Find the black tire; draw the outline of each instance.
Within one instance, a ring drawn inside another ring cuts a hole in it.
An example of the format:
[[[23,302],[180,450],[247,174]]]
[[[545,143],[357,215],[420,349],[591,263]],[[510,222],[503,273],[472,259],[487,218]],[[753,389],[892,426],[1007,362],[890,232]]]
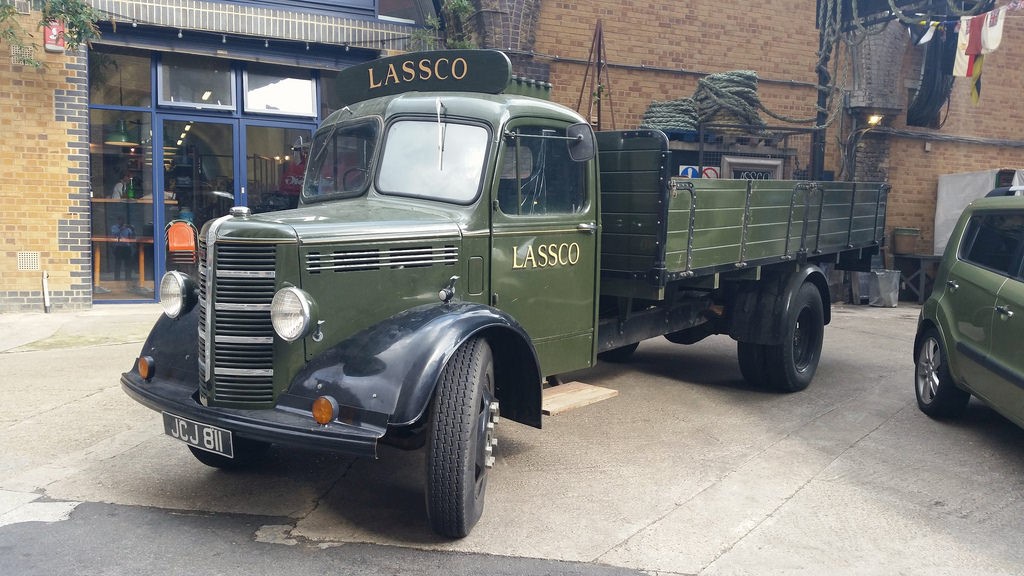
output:
[[[745,381],[751,385],[760,387],[766,385],[767,363],[766,354],[764,345],[745,342],[737,342],[737,354],[741,373]]]
[[[810,283],[804,283],[797,292],[784,324],[785,330],[782,344],[765,346],[767,381],[772,388],[785,392],[794,392],[803,390],[811,383],[820,359],[824,330],[824,313],[822,299],[816,287]]]
[[[462,538],[468,534],[482,514],[489,470],[493,462],[492,451],[494,445],[493,424],[498,414],[490,408],[495,401],[493,357],[490,347],[484,339],[476,337],[463,344],[455,353],[443,370],[435,395],[427,439],[426,478],[426,500],[428,517],[433,529],[443,537]]]
[[[930,328],[924,332],[915,351],[915,390],[919,409],[930,417],[938,419],[956,417],[962,415],[966,408],[970,399],[970,394],[956,386],[949,372],[946,350],[936,329]]]
[[[624,363],[629,361],[638,347],[640,343],[635,343],[612,349],[598,354],[598,359],[601,360],[614,363]]]
[[[235,470],[253,467],[261,461],[271,445],[266,442],[242,438],[234,436],[233,443],[234,458],[229,458],[190,446],[188,448],[196,459],[207,466],[227,470]]]

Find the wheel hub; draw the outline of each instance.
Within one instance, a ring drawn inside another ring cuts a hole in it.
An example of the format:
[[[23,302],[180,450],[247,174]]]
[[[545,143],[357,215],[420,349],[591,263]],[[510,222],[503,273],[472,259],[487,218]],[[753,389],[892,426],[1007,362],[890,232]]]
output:
[[[487,421],[485,425],[484,448],[484,466],[488,468],[494,467],[495,459],[492,452],[497,445],[499,443],[495,433],[495,426],[500,419],[499,403],[496,400],[489,403],[487,410]]]

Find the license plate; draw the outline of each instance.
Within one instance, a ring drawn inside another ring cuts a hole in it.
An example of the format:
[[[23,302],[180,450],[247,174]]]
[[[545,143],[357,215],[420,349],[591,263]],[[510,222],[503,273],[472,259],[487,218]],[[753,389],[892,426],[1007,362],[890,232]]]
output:
[[[189,420],[163,411],[164,432],[168,435],[196,448],[224,456],[228,458],[233,458],[233,444],[231,431],[207,425]]]

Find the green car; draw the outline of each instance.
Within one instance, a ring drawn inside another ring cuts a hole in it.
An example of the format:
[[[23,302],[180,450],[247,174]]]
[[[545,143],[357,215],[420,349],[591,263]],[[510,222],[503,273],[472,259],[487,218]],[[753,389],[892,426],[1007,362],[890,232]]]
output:
[[[1020,426],[1024,427],[1024,356],[1020,347],[1024,338],[1024,197],[993,197],[977,200],[965,209],[947,245],[935,282],[935,289],[922,308],[914,348],[916,394],[919,408],[933,418],[953,417],[963,413],[972,394]]]

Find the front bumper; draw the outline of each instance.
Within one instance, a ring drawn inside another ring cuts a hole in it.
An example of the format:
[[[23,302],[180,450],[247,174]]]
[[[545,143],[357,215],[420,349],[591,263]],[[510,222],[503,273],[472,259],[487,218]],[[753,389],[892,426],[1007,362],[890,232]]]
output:
[[[208,407],[198,403],[197,389],[184,386],[180,382],[157,378],[145,382],[136,372],[122,373],[121,384],[125,392],[135,400],[154,410],[168,412],[191,420],[229,430],[240,437],[316,450],[325,450],[366,457],[376,457],[376,445],[386,430],[382,427],[348,424],[335,421],[323,427],[316,423],[309,412],[280,405],[272,409],[250,410]]]

